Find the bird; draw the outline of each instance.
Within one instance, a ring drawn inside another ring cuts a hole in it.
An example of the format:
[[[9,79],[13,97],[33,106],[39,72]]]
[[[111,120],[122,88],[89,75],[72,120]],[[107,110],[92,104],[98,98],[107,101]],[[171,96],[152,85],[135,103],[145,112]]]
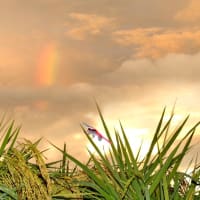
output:
[[[95,128],[91,126],[84,122],[82,122],[83,127],[89,135],[92,135],[94,137],[98,137],[99,142],[100,141],[104,140],[109,143],[111,143],[110,140],[105,137]]]

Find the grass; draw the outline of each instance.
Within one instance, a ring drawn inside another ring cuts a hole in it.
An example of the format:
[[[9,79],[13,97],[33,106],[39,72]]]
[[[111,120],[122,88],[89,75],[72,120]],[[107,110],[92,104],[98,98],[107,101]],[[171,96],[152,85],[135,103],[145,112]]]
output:
[[[37,199],[42,200],[47,199],[95,199],[118,200],[155,200],[159,199],[163,200],[196,199],[200,199],[199,187],[200,183],[199,179],[200,175],[200,166],[196,158],[194,167],[191,173],[183,172],[179,171],[180,166],[187,153],[191,147],[191,141],[200,122],[196,123],[190,130],[185,131],[185,127],[189,117],[186,117],[178,126],[175,131],[171,131],[170,127],[175,113],[172,111],[171,116],[166,122],[164,118],[167,110],[165,108],[162,113],[155,131],[147,154],[141,159],[140,153],[142,145],[138,152],[134,152],[127,137],[122,124],[120,122],[121,134],[115,131],[114,136],[109,131],[100,109],[97,104],[99,115],[107,136],[111,142],[108,154],[103,153],[94,142],[82,128],[86,136],[98,154],[94,154],[88,150],[90,157],[88,163],[83,163],[66,152],[66,144],[61,148],[52,144],[62,155],[62,159],[49,163],[46,162],[42,152],[37,147],[40,141],[33,142],[26,140],[20,143],[17,139],[20,129],[15,127],[14,122],[6,122],[4,118],[0,121],[0,130],[2,134],[0,146],[0,199]],[[178,142],[177,138],[184,133],[183,139]],[[76,166],[71,169],[69,166],[72,161]],[[157,154],[152,153],[156,148]]]

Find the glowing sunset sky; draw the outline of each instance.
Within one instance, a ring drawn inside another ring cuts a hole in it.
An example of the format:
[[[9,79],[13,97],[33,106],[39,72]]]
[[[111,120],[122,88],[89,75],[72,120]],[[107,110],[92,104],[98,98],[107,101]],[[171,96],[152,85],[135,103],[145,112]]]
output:
[[[18,124],[22,124],[21,137],[33,139],[44,137],[43,147],[49,146],[44,142],[48,140],[59,146],[66,142],[69,152],[80,157],[85,155],[86,139],[81,130],[79,124],[83,121],[98,127],[100,131],[104,133],[97,112],[94,102],[95,96],[101,108],[111,130],[118,125],[119,118],[125,126],[132,144],[141,142],[141,137],[148,141],[157,123],[164,106],[168,106],[169,112],[177,98],[176,115],[176,122],[181,121],[189,112],[191,116],[191,124],[200,120],[200,0],[175,0],[171,1],[159,0],[66,0],[8,0],[0,2],[0,22],[1,26],[0,39],[0,110],[2,114],[6,112],[8,116],[15,119]],[[47,156],[51,159],[57,156],[56,150],[50,150]],[[197,131],[194,142],[200,141]],[[199,148],[197,145],[192,152],[197,152]]]

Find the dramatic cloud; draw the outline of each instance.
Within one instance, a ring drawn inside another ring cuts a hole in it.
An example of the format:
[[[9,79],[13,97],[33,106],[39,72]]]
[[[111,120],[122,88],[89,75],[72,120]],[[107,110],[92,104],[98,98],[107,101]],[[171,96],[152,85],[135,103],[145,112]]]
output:
[[[179,29],[173,29],[153,28],[139,28],[141,29],[122,30],[114,32],[113,35],[114,40],[120,44],[127,46],[133,49],[133,56],[139,58],[145,57],[154,58],[154,59],[172,53],[186,53],[190,54],[198,52],[200,47],[200,30],[198,29],[191,30]]]
[[[127,85],[131,83],[142,85],[153,84],[160,82],[166,82],[164,81],[170,82],[193,83],[193,82],[198,83],[199,81],[200,67],[199,69],[200,61],[200,53],[193,55],[175,54],[171,54],[163,58],[158,59],[154,61],[147,59],[136,59],[125,61],[117,70],[110,74],[113,79],[111,77],[111,80],[117,83],[119,81],[118,85],[123,85],[123,81]]]
[[[174,21],[174,15],[185,6],[188,0],[177,0],[173,1],[173,5],[168,1],[160,0],[162,1],[154,0],[149,1],[143,0],[133,0],[135,1],[127,0],[118,0],[116,3],[116,0],[112,0],[106,1],[108,0],[95,1],[91,0],[83,1],[80,0],[71,2],[66,7],[69,13],[71,9],[75,13],[85,13],[92,14],[100,16],[104,16],[115,19],[115,22],[118,27],[126,28],[147,27],[163,26],[165,27],[177,25]]]
[[[107,29],[109,29],[114,25],[112,24],[113,20],[112,18],[108,18],[103,16],[99,16],[94,14],[74,13],[70,13],[69,16],[71,19],[71,23],[69,22],[68,21],[66,35],[72,38],[73,39],[79,40],[83,40],[87,38],[86,37],[98,35],[103,34],[101,33]]]

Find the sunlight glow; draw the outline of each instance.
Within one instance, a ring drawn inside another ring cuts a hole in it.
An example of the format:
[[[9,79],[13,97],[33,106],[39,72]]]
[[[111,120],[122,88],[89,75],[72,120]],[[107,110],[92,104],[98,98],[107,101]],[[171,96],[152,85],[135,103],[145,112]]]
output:
[[[181,122],[184,118],[184,116],[180,114],[177,114],[173,116],[173,119],[171,123],[173,124],[171,125],[176,125],[180,123],[178,122]],[[164,122],[166,122],[170,119],[171,115],[167,115],[167,113],[164,119]]]
[[[142,145],[142,147],[140,151],[139,158],[141,158],[142,159],[146,154],[147,153],[150,146],[151,139],[149,131],[149,129],[145,128],[124,128],[126,135],[129,141],[131,148],[132,146],[132,150],[134,154],[134,155],[138,155],[137,154],[139,150],[141,145]],[[154,153],[156,153],[155,149],[153,152]]]
[[[140,156],[138,157],[142,158],[145,156],[148,151],[150,144],[151,138],[150,140],[149,134],[149,130],[146,128],[125,128],[125,132],[132,148],[133,153],[136,155],[138,152],[140,148],[140,147],[142,143],[142,147],[140,151]],[[111,145],[107,142],[103,140],[99,141],[97,137],[94,137],[93,140],[98,147],[102,153],[108,153],[110,146]],[[90,143],[89,141],[86,145],[88,150],[93,154],[96,154],[96,152],[94,148]],[[114,136],[112,141],[113,141],[116,146],[116,142],[114,138]],[[156,150],[154,150],[153,153],[156,153]],[[120,135],[121,137],[121,133],[119,133]],[[111,134],[112,136],[112,133]]]
[[[97,137],[94,137],[93,140],[100,150],[103,155],[104,153],[107,154],[109,150],[110,146],[110,143],[106,142],[108,141],[103,140],[99,141]],[[93,154],[96,154],[95,148],[94,148],[90,142],[89,141],[86,145],[87,149]]]

